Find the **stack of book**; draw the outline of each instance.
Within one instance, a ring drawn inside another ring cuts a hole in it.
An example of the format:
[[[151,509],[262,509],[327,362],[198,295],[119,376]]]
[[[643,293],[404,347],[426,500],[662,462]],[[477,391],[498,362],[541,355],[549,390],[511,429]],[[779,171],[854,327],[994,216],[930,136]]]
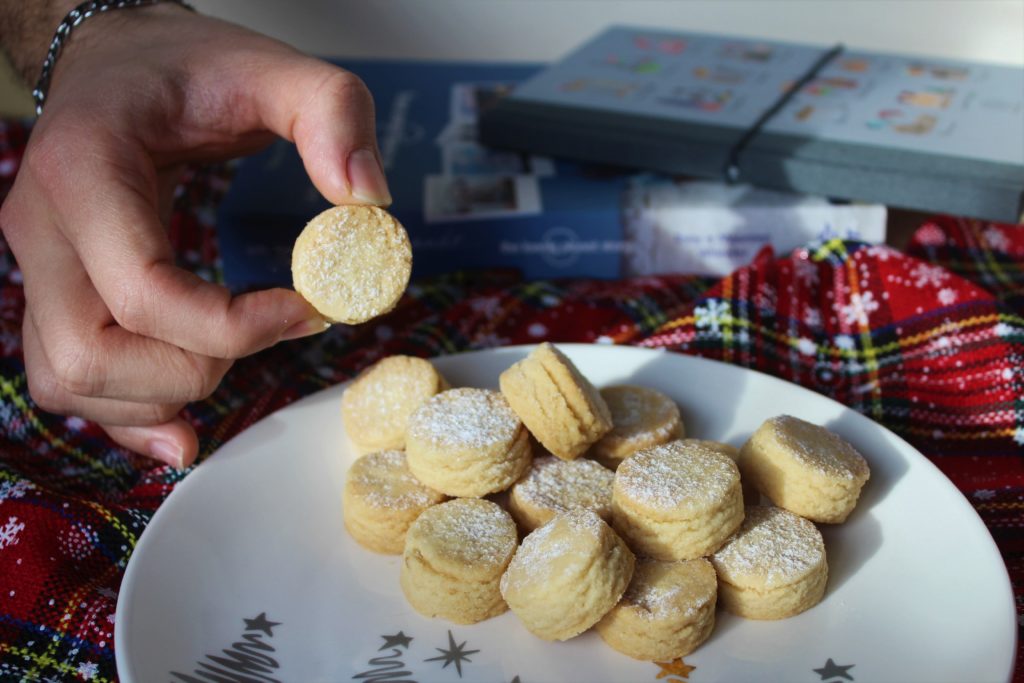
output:
[[[761,187],[1018,223],[1024,210],[1024,68],[915,57],[700,34],[688,34],[614,26],[562,60],[534,75],[484,114],[481,124],[482,141],[498,147],[592,162],[607,162],[704,178],[746,182]]]
[[[683,180],[666,175],[638,174],[600,165],[574,163],[536,154],[498,150],[482,145],[479,138],[479,118],[519,84],[539,72],[537,66],[393,61],[348,61],[341,64],[361,76],[374,94],[378,115],[378,140],[394,203],[391,210],[408,230],[414,249],[414,277],[462,269],[517,268],[528,278],[587,277],[605,278],[662,273],[724,274],[745,263],[765,244],[783,252],[813,239],[840,236],[875,242],[885,239],[885,207],[832,202],[825,199],[715,182]],[[235,290],[290,284],[291,245],[307,221],[329,205],[311,184],[293,145],[280,140],[264,152],[242,161],[220,210],[218,228],[225,278]]]

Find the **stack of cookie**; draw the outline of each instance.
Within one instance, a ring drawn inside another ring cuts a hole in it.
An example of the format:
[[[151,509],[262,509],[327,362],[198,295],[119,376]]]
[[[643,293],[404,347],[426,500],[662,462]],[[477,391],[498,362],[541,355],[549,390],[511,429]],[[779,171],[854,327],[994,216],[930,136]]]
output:
[[[714,625],[716,604],[749,619],[779,619],[798,614],[821,601],[828,575],[824,544],[815,523],[839,523],[850,514],[869,475],[867,463],[848,443],[822,427],[786,415],[767,420],[741,449],[713,441],[686,439],[679,408],[667,395],[643,386],[614,386],[598,391],[556,347],[544,343],[499,376],[500,391],[466,387],[452,389],[427,360],[398,356],[384,359],[358,376],[343,395],[342,414],[348,436],[363,456],[351,467],[343,494],[345,526],[359,543],[374,551],[404,555],[399,583],[411,606],[424,615],[469,625],[511,609],[531,633],[548,640],[567,640],[593,627],[612,648],[638,659],[664,661],[689,654],[709,637]]]

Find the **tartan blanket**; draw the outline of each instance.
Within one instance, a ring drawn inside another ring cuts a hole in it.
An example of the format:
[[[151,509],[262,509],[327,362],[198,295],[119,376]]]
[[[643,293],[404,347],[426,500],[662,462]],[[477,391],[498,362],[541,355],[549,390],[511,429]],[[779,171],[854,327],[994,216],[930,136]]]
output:
[[[200,434],[203,458],[260,418],[300,397],[345,380],[384,355],[399,353],[426,356],[537,341],[614,343],[666,348],[756,369],[808,387],[852,407],[902,436],[935,463],[969,499],[993,535],[1006,562],[1021,614],[1024,580],[1024,228],[938,216],[921,224],[906,251],[839,240],[813,245],[780,256],[764,250],[751,264],[720,280],[680,275],[621,280],[523,281],[515,272],[457,273],[414,282],[395,311],[362,327],[337,326],[317,337],[285,343],[238,362],[210,399],[190,405],[185,414]],[[28,394],[19,340],[24,303],[20,273],[4,241],[0,244],[0,681],[116,681],[113,634],[115,604],[121,577],[137,540],[155,510],[188,473],[156,465],[115,446],[94,423],[40,412]],[[228,182],[227,171],[215,168],[188,173],[169,228],[183,266],[215,280],[219,272],[212,216]],[[29,130],[24,124],[0,121],[0,200],[6,195],[17,170]]]

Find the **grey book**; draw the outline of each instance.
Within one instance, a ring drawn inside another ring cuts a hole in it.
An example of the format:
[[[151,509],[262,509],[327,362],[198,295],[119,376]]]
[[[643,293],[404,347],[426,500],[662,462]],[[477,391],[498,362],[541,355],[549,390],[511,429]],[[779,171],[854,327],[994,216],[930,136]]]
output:
[[[1024,68],[699,34],[678,33],[614,26],[525,82],[481,115],[481,136],[485,144],[535,153],[706,178],[727,178],[765,187],[1008,222],[1021,222],[1024,211]]]

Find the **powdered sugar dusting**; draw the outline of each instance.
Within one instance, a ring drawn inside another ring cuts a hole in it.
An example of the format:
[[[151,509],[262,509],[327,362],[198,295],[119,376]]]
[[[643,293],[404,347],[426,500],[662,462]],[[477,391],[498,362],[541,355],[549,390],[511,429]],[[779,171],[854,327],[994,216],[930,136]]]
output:
[[[825,428],[788,415],[783,415],[770,419],[774,436],[796,459],[829,475],[850,479],[867,479],[868,467],[863,457],[847,442],[836,434]]]
[[[324,314],[334,319],[356,322],[367,320],[389,310],[404,290],[411,271],[411,251],[404,229],[386,212],[376,207],[344,206],[331,208],[313,219],[299,237],[293,257],[293,276],[297,290]]]
[[[512,441],[521,427],[521,422],[500,393],[494,390],[471,388],[458,388],[445,391],[432,397],[410,416],[408,430],[417,439],[456,450],[475,449],[486,449],[494,445]]]
[[[702,508],[722,499],[738,480],[739,475],[736,466],[726,456],[692,442],[675,441],[643,450],[624,460],[616,474],[615,485],[622,494],[637,502],[657,509]]]
[[[670,563],[645,559],[638,560],[633,578],[623,598],[624,603],[635,607],[640,616],[651,620],[681,617],[692,619],[709,603],[714,595],[715,580],[701,582],[699,570],[680,563]],[[692,562],[706,562],[704,559]]]
[[[608,528],[598,515],[588,510],[576,509],[555,516],[547,523],[526,536],[502,579],[502,591],[521,588],[577,572],[589,559],[588,549],[595,550],[599,547],[602,533]]]
[[[415,387],[414,377],[402,375],[394,375],[383,381],[369,381],[364,385],[359,387],[358,393],[352,392],[352,406],[354,410],[363,411],[371,414],[375,420],[382,419],[391,422],[398,422],[399,413],[404,412],[404,406]]]
[[[674,404],[670,398],[651,389],[629,385],[622,385],[602,389],[601,394],[608,406],[612,416],[613,428],[611,433],[626,438],[645,428],[655,428],[660,424],[673,419]]]
[[[739,583],[754,577],[763,577],[765,588],[771,589],[790,584],[806,575],[824,562],[825,549],[821,535],[813,523],[786,510],[771,506],[754,506],[746,508],[746,517],[739,531],[720,549],[712,556],[712,560],[720,574],[729,579],[737,579]]]
[[[364,456],[355,462],[349,473],[349,481],[360,493],[362,498],[367,504],[380,509],[393,509],[397,510],[423,508],[437,503],[444,499],[444,495],[425,486],[409,471],[404,452],[396,450],[387,450]]]
[[[426,531],[434,541],[436,547],[442,549],[454,561],[480,567],[504,567],[516,549],[517,537],[515,525],[508,513],[495,503],[480,499],[455,499],[429,509],[422,514],[414,524],[426,527]]]
[[[401,356],[392,356],[381,360],[356,379],[343,395],[343,406],[346,418],[360,431],[366,431],[373,435],[384,434],[396,429],[405,429],[410,413],[435,392],[438,386],[437,376],[426,360]]]
[[[537,508],[561,512],[579,508],[591,510],[607,518],[610,512],[614,472],[594,461],[582,458],[566,462],[549,454],[534,459],[529,473],[514,486],[515,495],[525,502]]]

